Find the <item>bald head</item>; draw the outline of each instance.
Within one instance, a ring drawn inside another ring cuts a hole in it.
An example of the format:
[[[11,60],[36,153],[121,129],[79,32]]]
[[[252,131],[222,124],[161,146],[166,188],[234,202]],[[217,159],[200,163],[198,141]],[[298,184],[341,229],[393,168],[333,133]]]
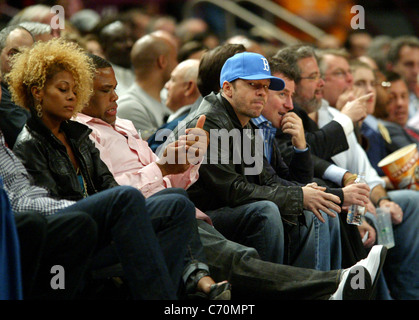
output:
[[[151,31],[150,35],[165,39],[174,47],[177,52],[178,49],[178,39],[172,34],[167,31],[163,30],[157,30],[152,32]]]
[[[17,26],[14,26],[3,29],[0,33],[0,51],[1,72],[3,75],[3,77],[10,72],[11,68],[11,60],[14,55],[20,52],[23,48],[32,46],[34,42],[34,38],[29,31],[22,27]]]
[[[161,71],[166,77],[165,81],[168,80],[172,71],[177,64],[177,53],[176,48],[171,41],[165,37],[149,34],[137,40],[134,44],[131,51],[131,61],[137,76],[141,78],[149,76],[151,72]]]
[[[200,95],[197,85],[197,81],[199,66],[199,60],[195,59],[189,59],[182,62],[175,67],[171,74],[170,80],[166,83],[167,92],[167,96],[166,105],[173,111],[175,111],[181,107],[187,105],[193,104],[197,100]]]

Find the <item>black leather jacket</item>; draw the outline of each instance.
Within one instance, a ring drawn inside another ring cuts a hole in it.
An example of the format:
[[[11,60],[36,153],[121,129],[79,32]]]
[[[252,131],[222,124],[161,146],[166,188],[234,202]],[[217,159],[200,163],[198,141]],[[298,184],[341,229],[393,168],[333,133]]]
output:
[[[219,154],[223,151],[220,139],[216,142],[211,134],[211,129],[226,129],[227,133],[237,129],[244,137],[244,129],[255,129],[250,123],[243,128],[229,102],[219,94],[213,93],[205,97],[198,109],[194,111],[185,119],[187,128],[194,127],[200,115],[205,114],[206,118],[204,129],[210,132],[210,144],[206,156],[206,163],[202,164],[199,171],[200,178],[188,190],[188,194],[197,207],[204,211],[227,206],[233,207],[260,200],[269,200],[278,205],[282,217],[286,222],[297,223],[297,217],[303,213],[303,194],[301,186],[283,186],[274,181],[273,177],[262,168],[261,174],[255,175],[245,175],[245,168],[253,167],[255,164],[246,164],[243,160],[239,163],[232,161],[232,151],[240,149],[243,157],[243,149],[231,139],[229,143],[230,157],[227,164],[222,164],[220,159],[226,157]],[[178,135],[179,126],[174,133]],[[217,163],[211,162],[213,156]],[[253,134],[251,140],[255,142]],[[218,148],[214,148],[217,144]]]
[[[66,148],[39,119],[38,117],[33,115],[29,120],[18,137],[13,149],[14,153],[20,158],[31,177],[33,183],[47,189],[52,197],[63,199],[78,200],[83,198],[83,192],[74,167],[66,150]],[[99,151],[89,137],[91,130],[86,126],[77,122],[70,120],[62,123],[61,130],[65,132],[76,158],[78,159],[79,165],[87,186],[87,193],[90,195],[98,192],[118,185],[106,165],[100,158]]]

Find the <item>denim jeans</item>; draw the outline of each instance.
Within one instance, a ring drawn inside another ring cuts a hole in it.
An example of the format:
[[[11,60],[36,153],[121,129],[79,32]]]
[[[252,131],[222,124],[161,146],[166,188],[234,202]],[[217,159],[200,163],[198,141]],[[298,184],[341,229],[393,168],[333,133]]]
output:
[[[340,230],[340,224],[338,216],[334,218],[321,211],[322,216],[326,222],[321,222],[312,212],[305,210],[304,213],[305,221],[305,225],[299,225],[285,228],[288,239],[288,257],[287,264],[294,266],[326,271],[340,269],[342,257]]]
[[[218,279],[227,279],[232,285],[235,299],[296,299],[301,300],[310,299],[328,299],[338,288],[341,270],[321,271],[268,262],[262,260],[254,248],[248,247],[226,239],[226,238],[213,227],[203,221],[198,221],[198,229],[210,269],[212,276]]]
[[[193,204],[189,199],[187,192],[181,188],[167,188],[157,193],[146,199],[146,206],[147,210],[150,214],[154,229],[158,234],[159,241],[161,244],[165,258],[172,255],[177,255],[176,248],[177,244],[173,240],[173,232],[165,227],[168,218],[173,220],[173,216],[180,215],[190,215],[195,213],[195,208]],[[199,235],[196,219],[193,220],[191,230],[192,234],[191,239],[188,245],[185,257],[185,268],[182,275],[184,285],[191,274],[198,270],[205,270],[209,272],[209,268],[206,263],[206,259],[201,241]],[[163,210],[162,205],[165,201],[173,204],[173,209],[169,209],[172,215],[168,216],[167,211]],[[180,279],[180,275],[176,274],[176,279]],[[171,265],[168,270],[172,270]]]
[[[97,242],[97,225],[87,213],[75,210],[66,212],[66,214],[56,214],[48,216],[42,216],[37,213],[17,214],[16,218],[21,246],[22,268],[24,281],[33,276],[24,286],[24,299],[74,299],[79,288],[81,280],[84,275]],[[61,266],[64,271],[64,289],[54,289],[51,285],[51,281],[54,275],[51,271],[53,266]]]
[[[123,268],[123,272],[131,291],[133,299],[176,299],[188,245],[191,240],[193,227],[195,223],[195,211],[186,197],[167,196],[158,196],[146,201],[142,194],[136,188],[125,186],[120,186],[90,196],[65,209],[61,210],[58,214],[76,210],[88,213],[97,224],[98,236],[98,250],[108,246],[113,242]],[[160,215],[167,219],[161,219],[156,232],[152,223],[149,210],[159,210]]]
[[[321,251],[323,252],[322,259],[319,259],[319,263],[316,269],[325,271],[330,270],[336,270],[342,268],[342,253],[341,234],[340,221],[338,217],[338,213],[332,210],[336,215],[334,218],[321,211],[322,215],[326,222],[326,224],[322,224],[319,220],[318,222],[320,225],[320,229],[322,228],[326,229],[326,235],[328,228],[329,236],[329,244]],[[322,242],[321,235],[321,231],[319,234],[320,245]],[[329,257],[330,261],[327,260]]]
[[[415,300],[419,299],[419,238],[418,234],[419,226],[419,196],[418,191],[408,190],[389,191],[387,195],[403,209],[403,221],[397,225],[393,225],[393,229],[395,242],[395,246],[388,250],[383,272],[391,295],[394,299],[406,300],[411,299]],[[372,219],[375,224],[374,218]]]
[[[255,248],[262,260],[278,263],[283,263],[284,253],[284,230],[279,210],[276,204],[270,201],[259,201],[232,208],[230,207],[224,207],[214,210],[206,211],[206,213],[212,220],[215,227],[225,238],[249,247]]]

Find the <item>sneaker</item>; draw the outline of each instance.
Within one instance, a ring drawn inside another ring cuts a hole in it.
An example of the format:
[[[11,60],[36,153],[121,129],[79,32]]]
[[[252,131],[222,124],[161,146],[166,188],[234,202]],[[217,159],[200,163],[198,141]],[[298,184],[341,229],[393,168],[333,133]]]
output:
[[[356,264],[350,268],[343,270],[341,276],[341,280],[337,290],[330,298],[332,300],[343,300],[348,299],[352,300],[361,299],[371,299],[371,296],[374,291],[386,257],[387,252],[387,248],[381,245],[375,245],[370,251],[367,258],[361,260]],[[358,283],[357,281],[364,278],[364,283]]]
[[[372,284],[371,277],[368,271],[365,267],[361,266],[354,265],[353,267],[343,270],[341,276],[341,280],[339,284],[338,288],[335,293],[331,296],[329,300],[367,300],[370,298],[372,291]]]
[[[387,248],[382,245],[376,245],[371,248],[367,258],[361,260],[354,266],[362,266],[366,268],[370,274],[372,283],[372,291],[374,291],[386,257],[387,252]]]

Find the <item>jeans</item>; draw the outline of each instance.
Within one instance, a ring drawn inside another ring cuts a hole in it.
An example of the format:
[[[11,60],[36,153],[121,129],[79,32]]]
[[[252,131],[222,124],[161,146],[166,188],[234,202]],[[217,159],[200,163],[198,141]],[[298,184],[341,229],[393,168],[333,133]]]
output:
[[[407,300],[412,299],[416,300],[419,299],[419,238],[418,234],[419,226],[419,196],[418,191],[408,190],[389,191],[387,195],[403,209],[403,221],[399,224],[393,226],[395,245],[393,248],[389,249],[387,255],[383,270],[387,284],[389,288],[391,296],[395,299]]]
[[[213,227],[200,219],[198,222],[198,229],[210,269],[212,275],[218,279],[226,279],[232,284],[235,299],[296,299],[300,300],[309,299],[329,299],[330,295],[336,291],[339,284],[341,270],[321,271],[296,267],[263,261],[254,248],[248,247],[226,239],[226,238]]]
[[[195,208],[193,204],[189,199],[187,192],[181,188],[167,188],[153,195],[146,199],[146,207],[151,216],[151,219],[154,229],[158,234],[159,241],[162,247],[163,251],[165,257],[173,255],[177,255],[176,249],[177,244],[173,240],[173,232],[168,229],[165,230],[168,219],[173,219],[173,216],[179,215],[181,217],[184,215],[195,215]],[[184,285],[192,273],[198,270],[205,270],[209,272],[209,269],[206,263],[206,259],[201,241],[199,235],[196,219],[193,219],[191,229],[192,234],[191,239],[187,247],[187,252],[185,256],[185,268],[182,275]],[[174,207],[169,210],[162,210],[162,203],[166,202]],[[176,279],[180,279],[180,275],[178,274]],[[166,214],[171,211],[170,215]],[[169,265],[169,270],[172,268]]]
[[[284,255],[284,230],[279,210],[276,204],[270,201],[259,201],[232,208],[230,207],[224,207],[214,210],[206,211],[206,213],[212,220],[215,227],[225,238],[249,247],[255,248],[262,260],[278,263],[283,263]]]
[[[59,212],[60,214],[75,210],[85,212],[96,222],[98,235],[97,250],[107,247],[113,242],[123,269],[124,276],[130,288],[133,299],[176,299],[179,285],[185,262],[184,258],[187,252],[187,246],[191,240],[193,227],[195,223],[195,211],[186,198],[173,196],[167,197],[157,195],[151,199],[146,201],[142,194],[136,188],[125,186],[120,186],[90,196]],[[167,217],[160,220],[155,231],[148,210],[158,210],[161,217]]]
[[[97,241],[97,231],[95,223],[87,213],[68,210],[67,214],[59,214],[48,216],[43,216],[37,213],[20,213],[15,215],[16,224],[19,236],[23,283],[24,299],[70,299],[74,298],[78,289]],[[52,289],[51,281],[55,274],[51,273],[52,266],[62,266],[64,270],[64,289]]]
[[[332,218],[322,211],[321,214],[325,221],[323,224],[312,212],[304,210],[305,225],[287,226],[285,228],[288,239],[288,246],[287,250],[288,254],[287,264],[294,266],[326,271],[340,269],[342,257],[339,217]]]
[[[316,269],[325,271],[330,270],[342,269],[342,253],[341,234],[340,221],[338,217],[338,213],[332,211],[336,214],[335,218],[331,217],[323,212],[322,211],[322,215],[326,222],[326,224],[322,224],[319,220],[318,223],[320,224],[320,228],[328,228],[329,233],[330,237],[328,239],[329,243],[323,251],[323,259],[320,259],[318,266]],[[321,244],[321,232],[319,238]],[[330,261],[327,260],[329,257]]]

